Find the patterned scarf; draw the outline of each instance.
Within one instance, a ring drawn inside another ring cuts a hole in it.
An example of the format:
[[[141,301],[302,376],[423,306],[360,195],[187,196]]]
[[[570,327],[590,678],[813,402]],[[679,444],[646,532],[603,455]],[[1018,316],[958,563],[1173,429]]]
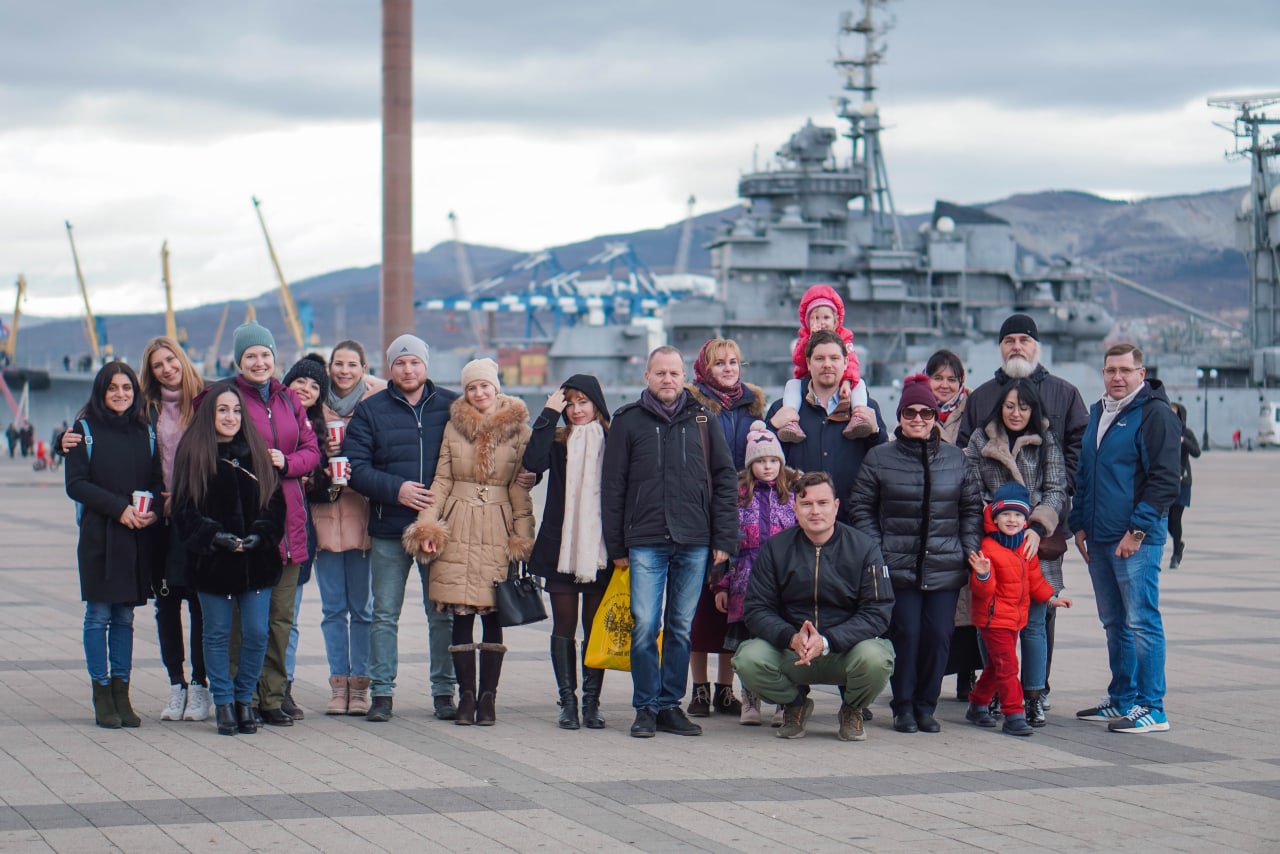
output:
[[[731,410],[738,401],[743,397],[744,387],[740,380],[734,386],[726,387],[715,380],[711,374],[706,351],[707,344],[705,342],[694,361],[694,368],[695,380],[703,389],[716,399],[725,410]]]

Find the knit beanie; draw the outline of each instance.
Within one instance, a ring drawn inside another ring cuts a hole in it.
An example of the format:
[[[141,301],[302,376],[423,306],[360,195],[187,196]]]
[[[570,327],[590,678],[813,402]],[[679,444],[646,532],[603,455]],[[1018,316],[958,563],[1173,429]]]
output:
[[[495,361],[489,358],[474,359],[463,366],[461,377],[461,384],[464,391],[470,383],[481,380],[489,382],[497,391],[501,390],[498,365]]]
[[[238,366],[245,349],[256,346],[266,346],[272,353],[274,357],[276,353],[276,345],[271,332],[254,320],[246,323],[236,328],[233,334],[233,343],[234,361]]]
[[[389,371],[396,359],[402,356],[412,356],[417,358],[426,366],[429,361],[429,346],[420,338],[411,334],[403,334],[392,341],[386,352],[385,370]]]
[[[1008,335],[1017,334],[1029,335],[1034,340],[1039,341],[1038,327],[1034,319],[1025,314],[1015,314],[1008,317],[1003,323],[1000,329],[998,341],[1003,341]]]
[[[561,385],[561,389],[573,389],[585,395],[591,402],[606,424],[610,421],[610,413],[602,389],[598,380],[595,376],[588,374],[575,374],[564,381]],[[564,417],[567,424],[567,408]]]
[[[303,376],[316,382],[319,388],[319,399],[322,403],[327,397],[329,389],[329,378],[324,360],[316,354],[307,354],[291,367],[285,376],[283,382],[288,387],[295,380]]]
[[[938,409],[937,400],[933,393],[929,377],[921,372],[908,377],[903,382],[902,391],[895,415],[900,421],[904,409],[913,406],[922,406],[931,409],[936,413]]]
[[[768,430],[764,421],[756,419],[751,425],[746,441],[745,452],[745,467],[749,470],[755,460],[770,457],[776,458],[785,465],[785,459],[780,443],[773,433]]]
[[[1020,513],[1025,517],[1029,517],[1031,512],[1029,491],[1023,486],[1015,481],[1009,481],[997,489],[993,496],[991,507],[991,515],[993,520],[1002,512],[1012,511]]]
[[[814,310],[820,307],[827,307],[838,317],[839,311],[834,301],[825,297],[818,297],[811,301],[807,307],[805,321],[807,327],[808,321]]]

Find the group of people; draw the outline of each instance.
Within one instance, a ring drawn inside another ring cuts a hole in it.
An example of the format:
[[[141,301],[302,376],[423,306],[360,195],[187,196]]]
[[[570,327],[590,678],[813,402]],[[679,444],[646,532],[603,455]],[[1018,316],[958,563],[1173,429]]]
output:
[[[955,672],[970,722],[1024,736],[1046,723],[1055,608],[1065,605],[1062,559],[1071,535],[1089,567],[1112,666],[1107,698],[1077,715],[1123,732],[1164,731],[1163,633],[1158,608],[1159,559],[1183,477],[1181,427],[1157,380],[1147,381],[1138,349],[1120,344],[1105,354],[1106,396],[1087,411],[1077,389],[1039,365],[1039,333],[1028,315],[1012,315],[1000,330],[1001,370],[971,392],[959,357],[943,350],[903,383],[891,432],[860,374],[839,295],[828,287],[802,300],[794,385],[766,411],[764,391],[742,380],[742,352],[733,340],[713,338],[696,354],[689,383],[683,354],[665,345],[648,355],[641,396],[611,412],[597,378],[583,373],[566,379],[532,420],[524,402],[503,393],[498,365],[480,358],[462,368],[460,395],[430,380],[427,342],[402,334],[385,351],[386,382],[373,377],[359,342],[338,342],[328,360],[305,356],[278,381],[272,334],[252,321],[234,332],[236,376],[206,386],[179,345],[163,337],[147,345],[140,378],[124,362],[110,362],[97,374],[91,398],[64,438],[67,492],[82,508],[78,554],[85,613],[85,651],[99,726],[138,726],[129,695],[134,607],[154,598],[161,650],[172,688],[162,719],[216,720],[218,733],[234,735],[303,718],[291,692],[301,585],[316,576],[331,696],[324,712],[390,720],[398,670],[398,626],[409,572],[416,566],[423,583],[434,716],[461,725],[494,725],[506,647],[495,588],[519,561],[543,579],[552,606],[550,654],[562,729],[605,728],[599,701],[605,673],[583,660],[602,599],[615,571],[628,573],[633,737],[701,734],[693,718],[722,713],[761,726],[768,703],[779,737],[802,738],[814,708],[810,685],[839,685],[838,738],[862,741],[875,699],[890,686],[893,730],[933,733],[944,674]],[[537,525],[529,490],[545,478],[546,500]],[[184,638],[181,604],[186,601],[191,628]]]

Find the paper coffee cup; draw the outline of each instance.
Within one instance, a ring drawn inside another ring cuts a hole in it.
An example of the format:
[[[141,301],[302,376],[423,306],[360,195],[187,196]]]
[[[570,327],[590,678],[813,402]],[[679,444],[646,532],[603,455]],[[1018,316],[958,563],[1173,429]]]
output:
[[[132,502],[133,506],[138,513],[143,514],[151,512],[154,496],[152,492],[143,490],[135,490],[132,494]]]
[[[348,458],[341,456],[337,456],[329,459],[329,474],[334,485],[346,485],[350,474],[350,464]]]
[[[340,420],[326,422],[326,427],[329,441],[340,447],[345,437],[346,422]]]

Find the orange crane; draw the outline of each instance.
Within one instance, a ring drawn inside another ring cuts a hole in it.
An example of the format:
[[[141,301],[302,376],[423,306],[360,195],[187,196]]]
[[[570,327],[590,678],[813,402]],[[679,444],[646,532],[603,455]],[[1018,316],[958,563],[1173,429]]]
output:
[[[3,344],[0,344],[0,353],[3,357],[4,364],[14,364],[16,356],[17,337],[21,313],[21,305],[26,296],[26,284],[24,276],[20,274],[16,282],[17,296],[10,326],[7,336]]]
[[[100,343],[99,333],[95,318],[92,311],[85,283],[74,240],[72,224],[66,220],[65,225],[72,252],[75,270],[86,312],[86,335],[95,364],[99,364],[112,355],[111,345]]]
[[[162,244],[161,252],[162,268],[162,278],[165,294],[166,305],[165,322],[166,336],[180,345],[185,344],[187,336],[185,329],[179,329],[176,324],[176,318],[173,306],[171,281],[169,265],[169,252],[167,246],[167,239]]]
[[[296,346],[298,353],[301,354],[308,344],[299,310],[284,276],[265,223],[259,199],[255,196],[252,200],[280,286],[279,297],[283,317]]]

